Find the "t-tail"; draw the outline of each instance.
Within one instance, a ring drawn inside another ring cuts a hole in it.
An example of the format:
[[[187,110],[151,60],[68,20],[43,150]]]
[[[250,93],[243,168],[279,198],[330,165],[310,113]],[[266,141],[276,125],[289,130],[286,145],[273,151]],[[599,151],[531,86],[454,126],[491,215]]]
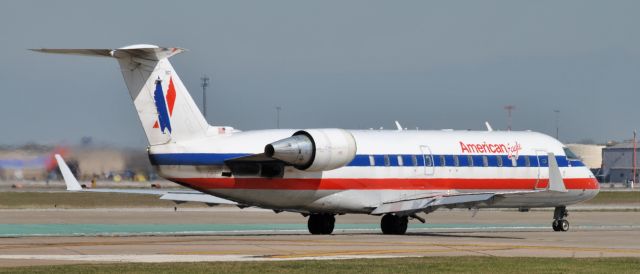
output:
[[[35,49],[34,51],[49,53],[110,57],[118,60],[123,76],[150,145],[157,145],[200,138],[206,135],[209,126],[181,80],[167,59],[186,50],[179,48],[164,48],[152,45],[134,45],[116,49]]]

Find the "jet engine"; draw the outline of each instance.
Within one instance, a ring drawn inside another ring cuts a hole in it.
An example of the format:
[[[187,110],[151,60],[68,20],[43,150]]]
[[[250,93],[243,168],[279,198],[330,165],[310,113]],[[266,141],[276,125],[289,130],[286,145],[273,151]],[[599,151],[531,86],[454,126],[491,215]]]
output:
[[[353,160],[356,154],[356,142],[352,134],[345,130],[341,129],[310,129],[296,132],[290,137],[272,143],[265,146],[265,155],[269,157],[283,161],[301,170],[310,171],[325,171],[335,169],[346,165]]]

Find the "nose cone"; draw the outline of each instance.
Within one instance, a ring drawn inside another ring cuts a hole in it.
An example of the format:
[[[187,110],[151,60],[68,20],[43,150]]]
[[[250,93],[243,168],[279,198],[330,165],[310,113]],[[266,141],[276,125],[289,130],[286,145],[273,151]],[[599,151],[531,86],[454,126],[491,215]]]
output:
[[[267,145],[264,152],[266,156],[283,161],[296,166],[305,166],[313,160],[313,143],[306,135],[298,135],[283,139]]]

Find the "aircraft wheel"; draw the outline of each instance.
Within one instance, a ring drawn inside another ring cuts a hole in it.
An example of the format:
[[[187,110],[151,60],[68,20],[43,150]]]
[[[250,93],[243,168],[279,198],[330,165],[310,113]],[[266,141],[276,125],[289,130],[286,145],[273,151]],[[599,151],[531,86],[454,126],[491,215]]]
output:
[[[384,215],[381,220],[381,229],[384,235],[385,234],[394,234],[393,231],[393,221],[394,216],[389,214],[385,215]]]
[[[331,234],[333,231],[335,223],[335,219],[334,215],[328,214],[310,214],[308,221],[308,229],[311,234]]]
[[[558,225],[559,229],[559,231],[563,231],[564,232],[568,231],[570,226],[569,227],[569,222],[566,220],[560,220]]]
[[[559,206],[555,208],[554,213],[554,220],[552,224],[552,227],[554,231],[562,231],[564,232],[569,230],[569,222],[565,219],[568,215],[568,211],[566,210],[566,206]]]
[[[385,214],[381,220],[381,229],[383,234],[400,235],[405,234],[408,226],[408,216],[398,216],[389,214]]]
[[[552,223],[552,227],[554,231],[560,231],[559,225],[559,221],[558,220],[554,220]]]

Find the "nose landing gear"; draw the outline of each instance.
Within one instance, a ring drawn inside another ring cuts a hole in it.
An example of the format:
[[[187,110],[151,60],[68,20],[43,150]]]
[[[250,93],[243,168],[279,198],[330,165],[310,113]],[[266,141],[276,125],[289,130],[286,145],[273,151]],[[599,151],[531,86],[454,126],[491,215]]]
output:
[[[385,214],[381,220],[381,229],[384,234],[401,235],[405,234],[407,229],[408,223],[408,216],[400,216],[389,214]]]
[[[565,219],[568,215],[568,213],[566,209],[566,206],[560,206],[555,208],[554,213],[554,220],[552,223],[552,227],[554,231],[560,231],[565,232],[569,230],[569,222]]]

